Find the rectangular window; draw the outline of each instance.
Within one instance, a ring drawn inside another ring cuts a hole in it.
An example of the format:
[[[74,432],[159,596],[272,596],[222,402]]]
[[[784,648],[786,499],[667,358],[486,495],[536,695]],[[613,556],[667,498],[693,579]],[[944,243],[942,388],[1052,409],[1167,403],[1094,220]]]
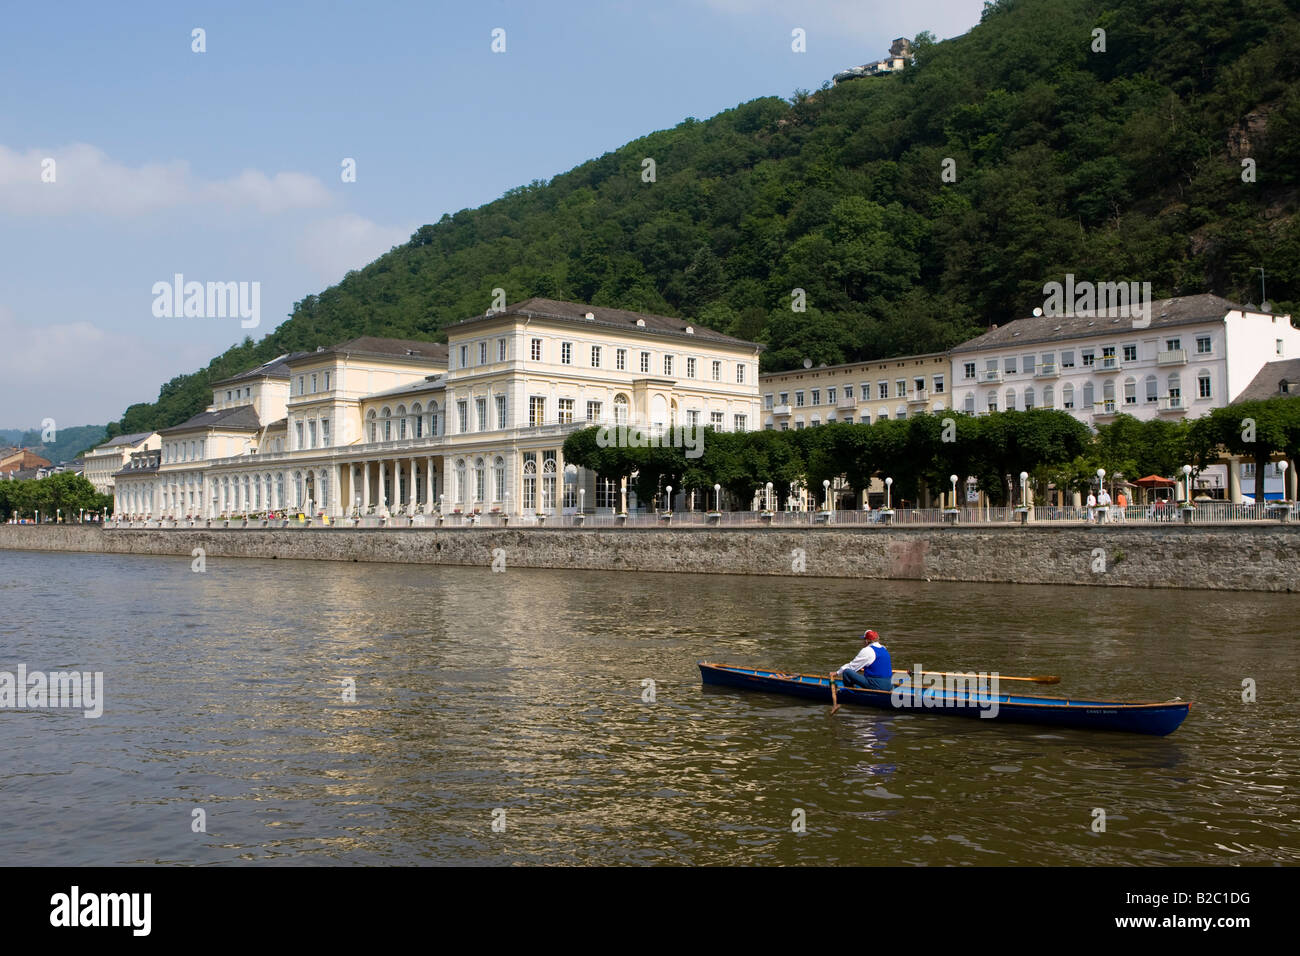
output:
[[[764,395],[764,405],[765,409],[770,410],[773,408],[774,404],[773,396],[770,392]]]
[[[895,381],[895,398],[905,398],[907,393],[906,381],[903,378]]]
[[[804,391],[800,390],[795,392],[795,407],[803,407],[805,403],[805,396]]]
[[[1125,345],[1123,348],[1123,360],[1126,362],[1137,362],[1137,345]]]
[[[570,398],[562,398],[558,400],[558,410],[559,422],[562,424],[569,424],[573,422],[574,408],[574,400]]]
[[[482,431],[488,430],[487,414],[487,402],[485,398],[477,398],[475,402],[477,430]]]
[[[301,374],[298,378],[298,394],[301,395],[305,394],[305,389],[304,385],[305,381],[305,377]]]
[[[888,383],[883,381],[877,383],[878,398],[883,400],[888,398]]]
[[[663,373],[665,376],[669,376],[673,375],[673,355],[665,355],[663,359]]]
[[[933,386],[933,390],[935,394],[943,394],[945,384],[943,375],[934,375],[932,378]]]
[[[602,403],[599,401],[588,401],[586,404],[586,419],[590,422],[596,422],[600,421],[602,409]]]
[[[738,432],[742,432],[746,430],[747,426],[747,416],[744,414],[734,414],[734,430]]]
[[[854,396],[854,386],[851,384],[846,384],[844,387],[844,397],[847,399],[852,399]]]
[[[536,427],[545,423],[545,405],[546,401],[545,397],[537,396],[531,396],[529,400],[529,423],[530,427]]]
[[[468,345],[461,345],[459,351],[459,368],[464,368],[468,367]]]
[[[328,419],[321,419],[320,423],[321,427],[321,443],[323,447],[328,447],[330,444],[330,423]]]
[[[1061,353],[1061,368],[1075,368],[1075,355],[1074,350],[1063,350]]]
[[[601,368],[601,346],[591,346],[591,368]]]
[[[647,375],[650,371],[650,367],[651,353],[644,351],[640,353],[640,372]]]
[[[827,387],[827,403],[833,405],[836,403],[836,387]]]
[[[1095,363],[1095,349],[1083,349],[1081,352],[1081,356],[1082,366],[1086,368],[1094,367]]]
[[[722,363],[718,360],[714,360],[712,363],[712,380],[717,381],[721,380]]]
[[[1015,357],[1006,357],[1004,360],[1004,372],[1008,374],[1014,374],[1017,370],[1017,361]]]
[[[457,403],[459,430],[462,434],[468,432],[468,402],[460,399]]]
[[[568,365],[572,364],[572,343],[568,342],[563,342],[561,345],[561,364]]]
[[[699,422],[700,412],[697,410],[687,410],[687,426],[693,430],[699,426]]]
[[[713,427],[718,430],[722,429],[724,421],[724,413],[719,411],[714,411],[710,413],[710,422]]]
[[[616,352],[616,370],[625,371],[626,369],[627,349],[619,348]]]
[[[1125,405],[1137,405],[1136,383],[1131,382],[1124,385],[1124,401]]]
[[[965,362],[963,366],[963,377],[967,380],[973,380],[975,377],[976,367],[976,363],[972,362]]]
[[[530,350],[530,358],[534,361],[542,361],[542,339],[538,338],[531,339]]]
[[[1209,354],[1211,351],[1211,338],[1208,334],[1203,336],[1197,336],[1196,340],[1197,354]]]
[[[1166,351],[1177,351],[1181,349],[1181,338],[1172,338],[1166,340]]]
[[[507,428],[507,403],[506,396],[502,395],[495,396],[497,419],[497,429],[503,429]]]
[[[498,340],[498,362],[504,362],[507,357],[507,339],[503,338]]]
[[[313,420],[308,420],[308,448],[313,450],[316,446],[316,422]]]
[[[296,445],[297,449],[301,449],[305,448],[303,440],[304,435],[303,428],[303,423],[300,421],[295,423]]]
[[[1283,355],[1283,339],[1276,339],[1275,349],[1276,355],[1281,356]]]
[[[1204,399],[1212,398],[1211,387],[1211,379],[1209,375],[1203,375],[1198,378],[1198,397]]]
[[[811,405],[821,405],[821,394],[820,389],[815,388],[811,390]]]
[[[1035,356],[1032,354],[1022,356],[1021,369],[1026,374],[1033,374],[1035,370]]]
[[[226,396],[226,401],[228,402],[232,401],[232,391],[227,389]]]
[[[695,357],[688,357],[686,361],[686,373],[688,378],[692,379],[696,378],[697,361]]]
[[[488,345],[486,341],[479,342],[479,354],[478,361],[480,365],[485,365],[488,361],[488,351],[487,353]]]
[[[738,384],[744,384],[746,380],[746,365],[743,363],[737,363],[736,371],[737,373],[736,380]]]
[[[317,392],[318,379],[316,373],[311,373],[311,390],[313,394]]]
[[[777,404],[784,405],[789,405],[789,393],[783,392],[780,395],[780,400]]]
[[[916,377],[913,382],[914,396],[923,396],[925,392],[925,379],[922,377]]]

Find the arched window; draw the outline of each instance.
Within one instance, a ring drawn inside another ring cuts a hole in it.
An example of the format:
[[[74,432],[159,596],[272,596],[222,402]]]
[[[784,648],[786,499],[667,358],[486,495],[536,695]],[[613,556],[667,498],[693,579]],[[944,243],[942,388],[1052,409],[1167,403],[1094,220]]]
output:
[[[1074,385],[1066,383],[1062,388],[1063,409],[1071,410],[1075,408],[1074,395]]]
[[[276,497],[282,509],[285,505],[284,492],[284,477],[283,472],[278,472],[275,477]]]
[[[1024,406],[1025,410],[1032,410],[1035,406],[1035,392],[1033,387],[1026,387],[1024,391]]]
[[[318,490],[319,488],[319,497],[318,508],[325,509],[329,507],[329,500],[330,490],[328,470],[322,469],[319,473]]]
[[[1093,411],[1093,407],[1095,403],[1095,393],[1093,381],[1088,381],[1084,383],[1082,390],[1082,410],[1089,412]]]
[[[475,461],[475,484],[474,488],[475,492],[475,501],[480,502],[484,501],[486,497],[486,473],[485,462],[482,457],[478,457]]]
[[[456,501],[459,503],[464,503],[466,499],[466,463],[464,459],[458,459],[455,464],[456,486]]]
[[[496,456],[493,462],[494,484],[494,500],[499,501],[503,501],[505,497],[505,464],[504,459],[500,456]]]
[[[376,412],[372,408],[368,413],[367,417],[369,441],[373,443],[377,441],[377,429]]]
[[[1016,393],[1015,389],[1008,389],[1005,394],[1005,401],[1006,399],[1005,410],[1010,411],[1016,409]]]
[[[1116,407],[1116,403],[1115,385],[1113,379],[1109,379],[1103,383],[1103,411],[1108,412],[1113,412]]]
[[[437,403],[431,401],[429,407],[429,433],[430,437],[437,437],[439,434],[439,412]]]
[[[382,408],[381,417],[383,420],[383,440],[387,442],[392,440],[392,432],[391,409],[386,406]]]
[[[991,390],[987,393],[986,400],[986,409],[989,413],[998,411],[998,397],[996,391]]]
[[[1202,370],[1198,375],[1198,386],[1197,397],[1203,399],[1207,399],[1212,397],[1211,377],[1207,370]]]
[[[1171,373],[1168,377],[1168,387],[1169,407],[1176,408],[1182,407],[1181,384],[1181,379],[1179,373]]]
[[[975,394],[972,392],[968,392],[965,397],[964,408],[965,412],[973,415],[975,412]],[[865,420],[869,422],[869,414]]]
[[[265,500],[267,509],[271,508],[274,500],[272,496],[273,484],[273,478],[271,474],[267,472],[263,477],[265,488],[264,500]]]
[[[523,466],[522,498],[521,507],[527,509],[536,509],[537,468],[535,452],[525,452]]]
[[[615,424],[627,425],[629,421],[629,402],[627,396],[621,393],[615,396],[614,401]]]
[[[423,437],[424,431],[424,420],[422,412],[422,407],[420,403],[415,403],[412,407],[411,411],[414,435],[414,438],[419,439]]]
[[[398,426],[398,440],[404,440],[407,436],[407,426],[406,407],[402,405],[397,406]]]
[[[556,460],[554,451],[543,451],[542,483],[542,498],[541,507],[545,510],[553,510],[556,506]]]
[[[1054,389],[1052,385],[1049,384],[1044,386],[1043,393],[1043,407],[1049,409],[1055,408],[1054,401]]]
[[[1145,402],[1151,404],[1158,403],[1158,379],[1156,375],[1152,374],[1147,376],[1145,380]]]
[[[304,480],[302,471],[294,472],[294,483],[295,497],[294,502],[295,506],[299,508],[303,507],[305,503],[304,492]]]
[[[246,475],[243,479],[243,493],[241,505],[241,510],[248,510],[252,508],[251,487],[250,477]]]
[[[1131,376],[1124,381],[1124,404],[1127,406],[1137,404],[1137,379]]]

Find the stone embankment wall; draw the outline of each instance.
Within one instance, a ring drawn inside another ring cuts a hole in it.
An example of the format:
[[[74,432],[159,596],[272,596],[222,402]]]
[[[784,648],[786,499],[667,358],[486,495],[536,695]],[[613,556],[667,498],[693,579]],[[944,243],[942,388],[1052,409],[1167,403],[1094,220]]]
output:
[[[849,578],[1281,591],[1300,591],[1300,525],[1272,524],[1151,527],[1037,526],[879,528],[737,529],[439,529],[103,530],[96,526],[0,526],[0,549],[186,555],[201,547],[207,556],[490,566],[495,559],[509,567],[801,576]]]

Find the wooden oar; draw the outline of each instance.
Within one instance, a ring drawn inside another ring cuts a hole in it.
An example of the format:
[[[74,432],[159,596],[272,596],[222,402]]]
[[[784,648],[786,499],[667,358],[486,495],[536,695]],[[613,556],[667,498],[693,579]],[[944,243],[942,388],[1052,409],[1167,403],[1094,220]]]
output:
[[[837,694],[835,681],[837,674],[836,672],[831,672],[829,681],[832,700],[832,707],[829,715],[833,716],[840,707],[837,698]]]
[[[1055,684],[1060,683],[1061,677],[1054,675],[1022,676],[1010,676],[998,674],[998,681],[1019,681],[1046,684]],[[949,676],[968,676],[971,672],[945,672],[921,671],[922,675]],[[893,671],[894,676],[901,674],[911,677],[912,671]]]

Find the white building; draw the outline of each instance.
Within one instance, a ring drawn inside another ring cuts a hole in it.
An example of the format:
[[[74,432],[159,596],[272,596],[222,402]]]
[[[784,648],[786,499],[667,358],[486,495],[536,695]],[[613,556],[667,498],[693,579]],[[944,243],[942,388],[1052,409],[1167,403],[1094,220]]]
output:
[[[144,432],[118,436],[86,453],[83,459],[82,475],[90,481],[98,493],[112,495],[114,486],[114,474],[125,466],[134,452],[149,449],[157,449],[161,443],[157,432]]]
[[[1201,294],[1152,302],[1148,327],[1139,320],[1094,313],[1022,318],[997,327],[951,350],[954,408],[974,415],[1001,410],[1052,408],[1068,411],[1093,429],[1124,413],[1146,421],[1159,416],[1175,419],[1200,417],[1237,399],[1268,362],[1300,356],[1300,330],[1293,328],[1290,316],[1258,311],[1210,294]],[[1201,476],[1202,488],[1228,493],[1227,469],[1214,467]]]

